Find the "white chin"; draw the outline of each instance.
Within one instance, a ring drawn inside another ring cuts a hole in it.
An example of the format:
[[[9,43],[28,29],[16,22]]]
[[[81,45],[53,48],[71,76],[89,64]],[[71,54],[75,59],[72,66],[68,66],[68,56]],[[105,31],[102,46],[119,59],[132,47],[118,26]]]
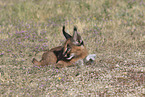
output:
[[[76,54],[71,54],[70,57],[66,58],[69,60],[72,59],[75,55]]]

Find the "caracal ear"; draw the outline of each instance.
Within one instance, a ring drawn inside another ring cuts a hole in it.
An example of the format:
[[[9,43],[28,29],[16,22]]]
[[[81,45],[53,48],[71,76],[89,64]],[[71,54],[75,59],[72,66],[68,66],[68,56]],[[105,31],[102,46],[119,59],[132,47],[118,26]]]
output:
[[[68,39],[72,37],[72,36],[65,32],[65,26],[63,26],[63,30],[62,28],[63,34],[67,40]]]
[[[74,27],[73,39],[73,43],[76,45],[83,45],[83,42],[81,36],[78,34],[77,29],[78,28]]]

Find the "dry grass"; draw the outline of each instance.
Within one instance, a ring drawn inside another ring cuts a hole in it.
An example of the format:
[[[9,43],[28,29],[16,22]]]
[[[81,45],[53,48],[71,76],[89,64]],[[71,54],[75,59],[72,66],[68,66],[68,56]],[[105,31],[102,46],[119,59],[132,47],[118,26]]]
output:
[[[0,95],[4,97],[7,96],[28,96],[26,97],[35,96],[82,96],[95,96],[104,97],[115,96],[126,97],[135,96],[140,97],[145,95],[145,85],[144,81],[145,75],[145,13],[145,2],[142,0],[72,0],[1,0],[0,3],[0,73]],[[31,62],[33,57],[42,58],[39,56],[35,56],[35,53],[42,52],[51,48],[62,44],[65,40],[61,32],[62,25],[66,25],[67,31],[72,34],[73,26],[76,25],[84,41],[89,53],[93,53],[97,55],[95,63],[91,64],[87,64],[83,66],[78,65],[59,69],[57,69],[52,66],[43,67],[41,68],[33,66]]]

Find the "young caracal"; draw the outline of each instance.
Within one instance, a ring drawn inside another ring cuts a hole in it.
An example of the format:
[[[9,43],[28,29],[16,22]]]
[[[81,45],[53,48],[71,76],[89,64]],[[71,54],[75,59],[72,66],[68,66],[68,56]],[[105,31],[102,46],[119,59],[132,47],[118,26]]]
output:
[[[33,57],[32,63],[38,66],[39,66],[52,65],[50,64],[56,65],[54,66],[61,68],[59,67],[64,67],[73,65],[76,61],[84,59],[88,54],[88,52],[84,45],[83,41],[77,31],[77,29],[75,26],[74,29],[73,36],[72,36],[65,32],[65,26],[63,26],[62,32],[63,30],[63,35],[64,35],[66,39],[65,43],[61,46],[56,47],[51,49],[52,50],[47,51],[42,55],[42,59],[39,61],[38,61],[34,58]]]

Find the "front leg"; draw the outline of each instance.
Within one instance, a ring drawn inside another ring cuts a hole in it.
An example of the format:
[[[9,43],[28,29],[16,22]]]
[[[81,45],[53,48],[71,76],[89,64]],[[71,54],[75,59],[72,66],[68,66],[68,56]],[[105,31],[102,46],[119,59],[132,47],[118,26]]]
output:
[[[60,68],[61,68],[73,65],[74,64],[70,62],[60,61],[54,66]]]

